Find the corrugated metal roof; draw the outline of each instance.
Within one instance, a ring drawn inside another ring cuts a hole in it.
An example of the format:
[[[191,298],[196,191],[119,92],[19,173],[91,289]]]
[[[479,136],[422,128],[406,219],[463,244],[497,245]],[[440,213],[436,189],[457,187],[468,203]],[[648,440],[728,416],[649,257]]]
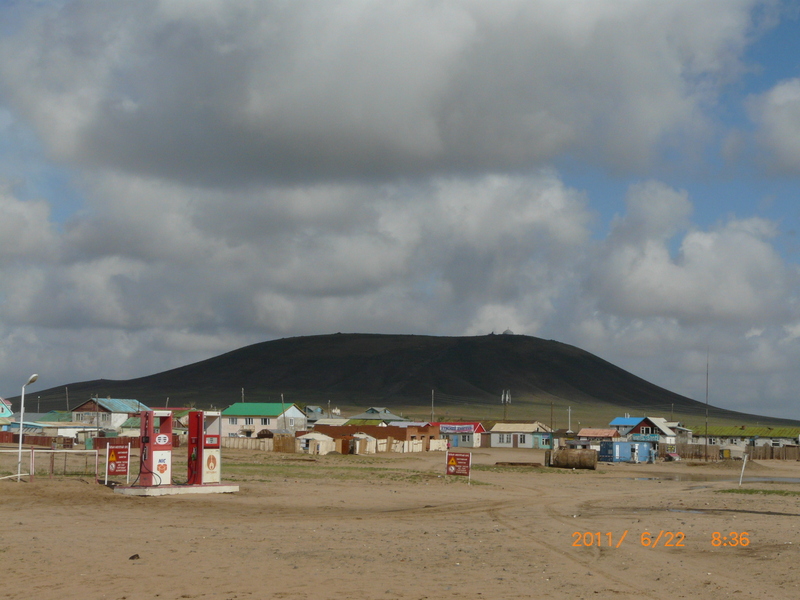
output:
[[[393,414],[386,409],[381,407],[380,412],[375,412],[370,409],[362,413],[352,416],[351,419],[379,421],[409,421],[406,418]]]
[[[266,417],[276,417],[282,415],[285,410],[288,410],[295,405],[291,403],[258,403],[240,402],[232,405],[222,411],[222,416],[243,416]]]
[[[492,427],[491,432],[512,433],[523,433],[548,432],[549,428],[541,423],[537,422],[535,423],[500,423],[496,424]]]
[[[632,427],[636,425],[642,421],[645,417],[620,417],[613,419],[610,423],[611,426],[628,426]]]
[[[137,400],[131,399],[97,398],[96,401],[100,406],[113,413],[134,413],[143,410],[150,410],[147,406]]]
[[[313,423],[316,425],[331,425],[335,426],[344,425],[349,420],[346,418],[323,418],[318,420]]]
[[[790,428],[784,427],[780,428],[739,426],[708,426],[708,436],[725,437],[739,437],[748,438],[757,436],[762,437],[789,438],[797,439],[800,435],[800,428]],[[705,427],[697,427],[693,430],[695,436],[701,436],[705,435]]]
[[[606,429],[588,428],[584,428],[579,431],[577,435],[580,437],[619,437],[619,432],[615,429]]]
[[[36,420],[38,422],[72,422],[72,412],[53,411],[53,412],[43,414],[39,416]]]

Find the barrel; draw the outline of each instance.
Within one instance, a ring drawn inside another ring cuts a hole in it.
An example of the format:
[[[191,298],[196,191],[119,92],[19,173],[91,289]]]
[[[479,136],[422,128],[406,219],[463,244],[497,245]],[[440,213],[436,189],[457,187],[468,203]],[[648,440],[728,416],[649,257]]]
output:
[[[553,453],[551,461],[551,466],[559,468],[586,469],[596,470],[598,458],[598,453],[596,450],[576,449],[562,449]]]

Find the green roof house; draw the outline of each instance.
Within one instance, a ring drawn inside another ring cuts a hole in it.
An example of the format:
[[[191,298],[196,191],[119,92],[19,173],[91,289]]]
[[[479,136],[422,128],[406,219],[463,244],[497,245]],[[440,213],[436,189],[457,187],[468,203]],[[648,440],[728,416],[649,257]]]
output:
[[[306,429],[306,414],[294,404],[272,403],[256,403],[240,402],[232,405],[222,411],[222,437],[256,437],[261,430],[286,430],[292,433]]]

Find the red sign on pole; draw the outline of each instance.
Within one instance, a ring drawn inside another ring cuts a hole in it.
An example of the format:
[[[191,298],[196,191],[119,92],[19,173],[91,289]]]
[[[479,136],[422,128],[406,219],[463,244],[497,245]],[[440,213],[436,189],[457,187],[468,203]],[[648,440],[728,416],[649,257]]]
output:
[[[129,467],[129,446],[113,445],[108,445],[107,475],[112,476],[127,475]]]
[[[471,453],[466,453],[446,452],[446,474],[451,475],[470,476],[471,458]]]

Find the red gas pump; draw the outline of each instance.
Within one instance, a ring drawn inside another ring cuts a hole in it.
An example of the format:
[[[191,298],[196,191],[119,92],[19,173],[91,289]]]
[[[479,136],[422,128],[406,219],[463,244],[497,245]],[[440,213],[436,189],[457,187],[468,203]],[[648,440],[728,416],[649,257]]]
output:
[[[140,427],[141,443],[141,459],[138,485],[146,487],[155,486],[171,485],[171,461],[173,425],[172,420],[172,411],[142,411],[140,415],[141,423]]]
[[[218,484],[221,482],[221,413],[217,411],[193,411],[189,413],[188,434],[188,476],[187,483],[191,485]],[[208,433],[209,429],[217,429],[216,433]]]

